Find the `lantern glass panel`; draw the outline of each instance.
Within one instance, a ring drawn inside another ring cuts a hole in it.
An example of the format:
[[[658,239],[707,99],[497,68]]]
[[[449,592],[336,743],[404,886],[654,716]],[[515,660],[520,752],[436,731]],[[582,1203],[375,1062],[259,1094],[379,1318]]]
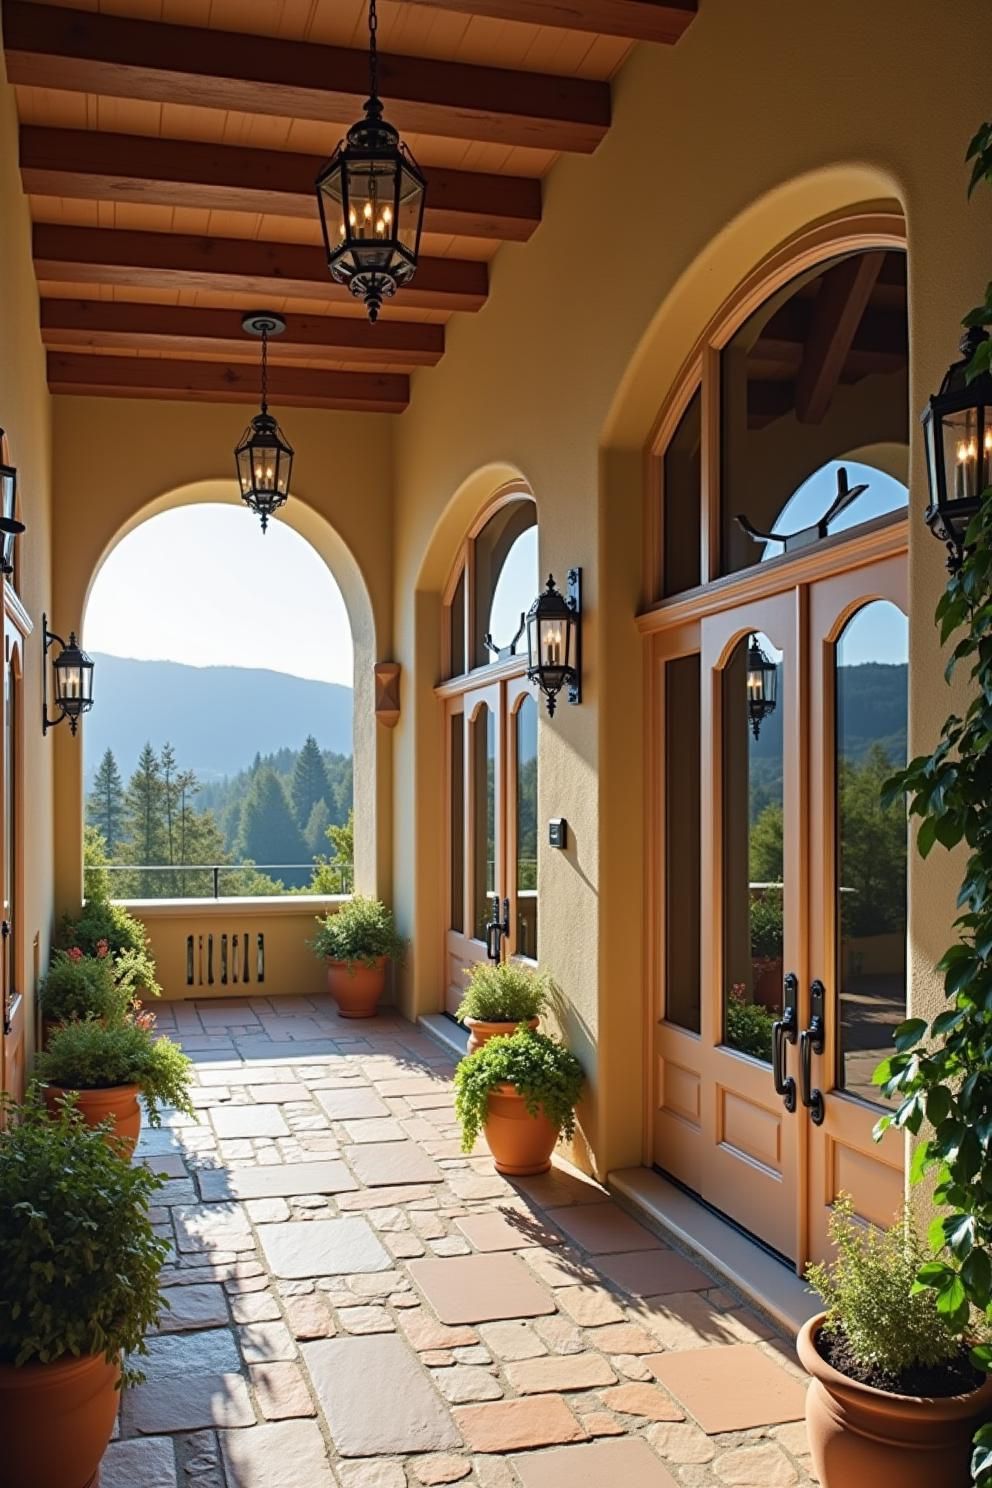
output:
[[[929,496],[931,505],[936,505],[940,498],[939,483],[939,476],[936,459],[936,441],[941,424],[941,420],[934,413],[932,406],[928,406],[923,422]]]
[[[322,213],[324,219],[327,250],[329,254],[340,248],[347,236],[345,226],[347,215],[343,166],[338,162],[328,169],[320,179],[318,187],[320,193]]]
[[[398,210],[397,239],[402,248],[412,255],[416,255],[424,197],[424,185],[409,168],[404,167],[401,172]]]
[[[74,706],[78,706],[83,696],[83,670],[81,665],[72,661],[66,662],[59,658],[54,666],[56,696],[58,703],[67,711],[71,711]]]
[[[945,413],[941,422],[944,465],[948,500],[965,500],[979,495],[990,483],[992,468],[992,432],[985,419],[985,409],[980,406]]]

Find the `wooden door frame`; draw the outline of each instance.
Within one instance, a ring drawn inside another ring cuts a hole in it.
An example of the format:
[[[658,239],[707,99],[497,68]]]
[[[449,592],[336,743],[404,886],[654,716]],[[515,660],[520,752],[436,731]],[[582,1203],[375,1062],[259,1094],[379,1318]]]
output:
[[[14,753],[12,786],[14,825],[11,847],[12,901],[15,908],[8,959],[0,958],[0,974],[3,978],[2,1003],[6,1010],[9,990],[6,984],[7,968],[9,964],[17,1000],[9,1009],[15,1022],[20,1024],[19,1034],[11,1035],[20,1038],[20,1057],[25,1066],[29,1052],[27,1019],[28,1001],[24,979],[27,963],[23,926],[25,826],[24,766],[26,737],[24,695],[24,656],[26,643],[33,631],[33,622],[9,581],[4,579],[4,666],[10,669],[14,712]],[[8,1035],[3,1034],[3,1054],[0,1060],[0,1089],[6,1081],[6,1044]],[[0,793],[0,831],[6,831],[6,791]],[[6,717],[0,734],[0,750],[6,751]],[[0,879],[0,895],[6,894],[6,881]],[[0,875],[5,874],[6,864],[0,860]],[[2,757],[0,761],[6,768],[6,758]]]

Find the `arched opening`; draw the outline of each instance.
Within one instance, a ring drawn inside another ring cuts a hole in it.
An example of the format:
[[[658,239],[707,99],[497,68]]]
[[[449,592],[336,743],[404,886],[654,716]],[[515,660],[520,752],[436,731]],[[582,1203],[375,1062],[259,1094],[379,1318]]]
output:
[[[87,855],[108,872],[112,891],[117,898],[257,897],[294,892],[347,893],[353,885],[353,859],[354,645],[342,591],[324,560],[305,538],[283,523],[274,524],[264,540],[234,505],[209,503],[163,511],[132,528],[108,554],[90,590],[82,635],[100,670],[100,702],[83,733]],[[162,556],[183,553],[183,594],[177,595],[174,569]],[[265,603],[259,604],[258,564],[265,559]]]

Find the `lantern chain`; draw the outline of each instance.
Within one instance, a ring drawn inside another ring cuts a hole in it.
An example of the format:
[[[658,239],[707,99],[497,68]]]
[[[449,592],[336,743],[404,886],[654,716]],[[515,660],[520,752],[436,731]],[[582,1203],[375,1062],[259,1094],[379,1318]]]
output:
[[[267,397],[268,377],[267,354],[268,330],[264,323],[261,330],[262,344],[261,375],[261,411],[264,416],[268,410]]]
[[[370,39],[369,44],[370,99],[378,99],[378,89],[377,19],[376,0],[369,0],[368,22]]]

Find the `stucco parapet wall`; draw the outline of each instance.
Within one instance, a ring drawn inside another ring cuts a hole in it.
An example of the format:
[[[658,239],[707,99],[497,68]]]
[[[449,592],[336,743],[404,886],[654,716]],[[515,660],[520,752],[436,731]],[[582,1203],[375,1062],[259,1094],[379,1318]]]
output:
[[[141,920],[161,919],[229,918],[234,914],[250,914],[260,918],[277,917],[298,917],[308,919],[314,916],[334,911],[350,899],[350,895],[299,897],[292,896],[197,898],[140,900],[134,899],[114,901]]]

